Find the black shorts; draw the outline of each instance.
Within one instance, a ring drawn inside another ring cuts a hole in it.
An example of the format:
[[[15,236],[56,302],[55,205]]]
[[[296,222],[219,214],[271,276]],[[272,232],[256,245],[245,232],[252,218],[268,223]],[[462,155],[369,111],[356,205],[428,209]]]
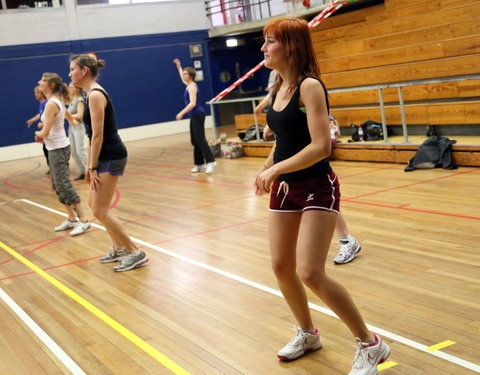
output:
[[[275,212],[302,212],[308,210],[324,210],[336,212],[338,213],[340,208],[340,186],[336,175],[333,171],[328,174],[313,178],[304,180],[292,181],[289,182],[276,180],[273,185],[270,196],[270,203],[269,210]]]

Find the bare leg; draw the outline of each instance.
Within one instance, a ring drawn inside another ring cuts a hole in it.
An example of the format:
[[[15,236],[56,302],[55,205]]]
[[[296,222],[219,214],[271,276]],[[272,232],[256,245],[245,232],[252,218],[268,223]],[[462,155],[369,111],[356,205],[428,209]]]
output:
[[[76,216],[74,211],[71,205],[64,205],[68,215],[68,220],[72,222],[74,222],[76,220]]]
[[[369,342],[373,341],[373,336],[368,330],[356,306],[345,288],[335,280],[326,274],[325,269],[325,264],[329,248],[335,228],[337,220],[336,214],[332,212],[319,210],[310,210],[303,213],[298,234],[297,254],[298,272],[300,279],[337,314],[340,318],[347,326],[355,337],[359,337],[364,342]]]
[[[124,248],[129,252],[138,252],[138,248],[133,242],[127,234],[120,220],[111,212],[110,207],[111,202],[118,180],[118,176],[112,176],[107,172],[99,174],[101,181],[100,185],[96,191],[90,191],[89,203],[93,214],[97,219],[103,223],[113,243],[116,248]]]
[[[272,267],[280,289],[296,320],[299,326],[305,330],[310,330],[314,329],[305,289],[296,272],[296,248],[298,231],[301,217],[301,213],[284,213],[270,212],[269,217],[269,233]]]
[[[87,222],[88,220],[84,215],[83,209],[80,201],[72,204],[72,212],[73,210],[77,213],[78,217],[81,222]]]
[[[344,237],[348,236],[349,232],[346,221],[342,213],[340,212],[337,216],[336,227],[335,231],[337,236],[340,237]]]

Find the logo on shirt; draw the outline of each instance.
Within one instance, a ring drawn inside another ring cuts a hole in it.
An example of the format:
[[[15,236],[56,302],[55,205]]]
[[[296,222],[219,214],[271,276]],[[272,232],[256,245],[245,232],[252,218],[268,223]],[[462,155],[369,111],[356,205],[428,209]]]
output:
[[[310,193],[307,198],[306,201],[309,201],[314,200],[314,193]]]

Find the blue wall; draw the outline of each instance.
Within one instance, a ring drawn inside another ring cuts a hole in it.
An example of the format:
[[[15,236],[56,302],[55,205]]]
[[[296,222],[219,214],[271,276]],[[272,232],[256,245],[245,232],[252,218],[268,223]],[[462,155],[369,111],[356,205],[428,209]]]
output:
[[[216,94],[212,91],[211,78],[209,67],[207,43],[208,35],[207,30],[185,32],[100,39],[14,46],[0,47],[0,107],[0,122],[1,130],[0,147],[33,142],[34,127],[27,128],[25,121],[37,113],[38,103],[33,96],[33,89],[44,72],[57,72],[68,83],[69,57],[73,54],[92,51],[106,61],[106,67],[101,71],[100,84],[109,92],[116,109],[119,128],[130,127],[175,120],[175,116],[183,107],[183,92],[185,87],[180,81],[173,59],[178,56],[184,66],[193,66],[193,60],[201,60],[205,80],[198,82],[201,95],[200,99],[201,105]],[[189,44],[202,44],[203,57],[190,58]],[[204,106],[208,114],[208,106]]]

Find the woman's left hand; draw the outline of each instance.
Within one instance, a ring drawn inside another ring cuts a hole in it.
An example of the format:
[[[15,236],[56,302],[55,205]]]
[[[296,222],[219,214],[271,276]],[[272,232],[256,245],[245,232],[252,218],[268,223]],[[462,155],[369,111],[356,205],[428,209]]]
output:
[[[180,113],[176,115],[176,119],[177,121],[182,119],[183,115]]]
[[[39,143],[43,143],[43,138],[39,137],[37,134],[39,132],[35,132],[35,142]]]
[[[93,191],[97,191],[98,187],[100,186],[101,180],[99,176],[97,171],[96,170],[94,171],[89,171],[89,177],[88,179],[90,183],[90,186]]]
[[[258,195],[262,195],[266,193],[270,193],[272,184],[278,176],[278,175],[274,167],[273,166],[261,172],[257,177],[255,182],[256,188],[256,194]]]

